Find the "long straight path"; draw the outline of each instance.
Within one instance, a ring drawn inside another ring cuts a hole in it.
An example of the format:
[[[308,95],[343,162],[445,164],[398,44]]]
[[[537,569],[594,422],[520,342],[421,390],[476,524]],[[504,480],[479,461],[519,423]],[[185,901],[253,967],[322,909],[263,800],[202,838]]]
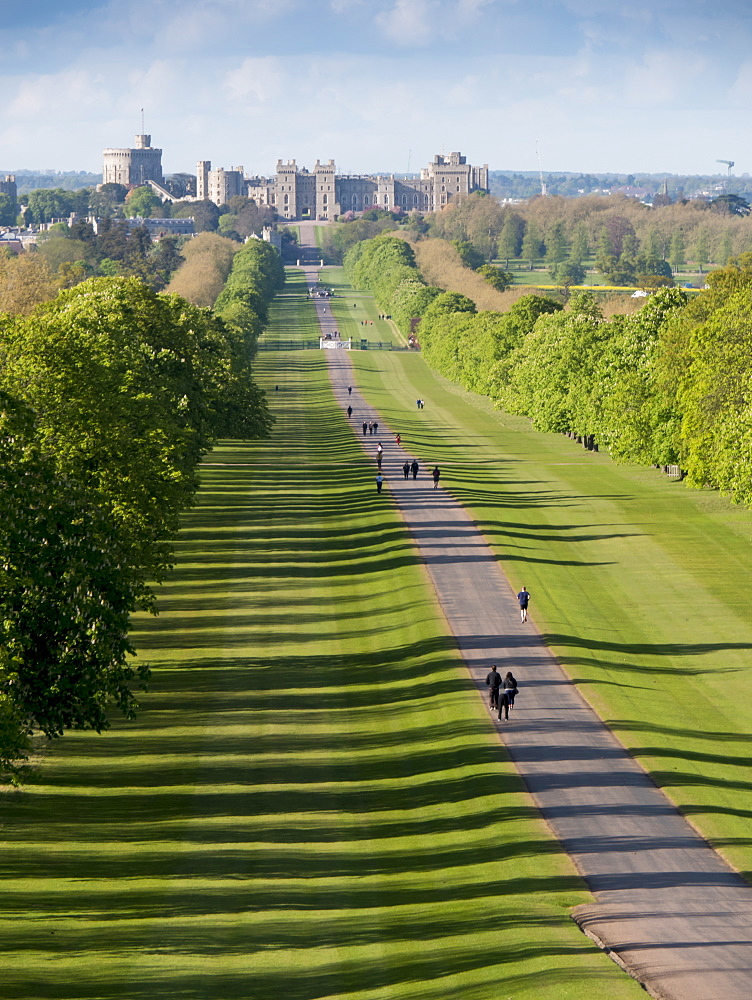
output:
[[[434,489],[429,470],[423,468],[417,480],[403,478],[402,465],[416,457],[397,444],[393,434],[355,388],[349,351],[327,351],[334,396],[344,409],[351,404],[356,431],[362,421],[379,420],[386,485],[418,548],[456,642],[482,698],[487,699],[485,677],[494,662],[503,674],[510,668],[522,684],[510,721],[496,723],[509,753],[542,814],[588,884],[596,902],[575,909],[577,923],[654,996],[663,1000],[750,1000],[752,996],[752,889],[699,835],[655,785],[578,692],[542,640],[533,622],[521,624],[514,594],[494,554],[464,508],[443,489]],[[315,300],[323,334],[336,329],[330,307]],[[374,437],[361,439],[376,474]],[[316,283],[318,271],[305,269],[309,284]]]

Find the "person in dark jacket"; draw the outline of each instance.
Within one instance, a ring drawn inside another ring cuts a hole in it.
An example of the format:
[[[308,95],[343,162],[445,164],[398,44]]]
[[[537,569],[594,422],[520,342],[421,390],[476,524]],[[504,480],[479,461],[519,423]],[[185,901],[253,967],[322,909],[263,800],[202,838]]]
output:
[[[486,683],[489,688],[489,709],[499,708],[499,693],[502,683],[502,679],[495,663],[486,677]]]
[[[505,676],[503,682],[503,690],[509,700],[509,707],[513,709],[514,703],[514,698],[518,692],[517,683],[511,671],[508,671]]]

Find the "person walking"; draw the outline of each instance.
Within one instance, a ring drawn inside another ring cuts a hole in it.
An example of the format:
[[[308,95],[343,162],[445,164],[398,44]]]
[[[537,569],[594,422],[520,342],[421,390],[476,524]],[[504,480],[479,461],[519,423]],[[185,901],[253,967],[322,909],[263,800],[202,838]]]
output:
[[[374,433],[374,426],[373,422],[369,422],[368,425],[368,430],[371,435]]]
[[[438,467],[439,466],[435,466],[432,473],[432,476],[434,484],[434,489],[438,488],[441,473]]]
[[[380,470],[381,468],[383,456],[383,448],[381,442],[379,442],[377,448],[377,465]]]
[[[404,479],[407,480],[409,479],[410,469],[410,464],[407,460],[403,466]]]
[[[375,421],[373,424],[373,432],[375,435],[378,431],[378,422]]]
[[[366,421],[364,421],[362,425],[363,432],[363,436],[366,436],[368,427],[368,425]]]
[[[527,622],[527,613],[530,596],[524,585],[521,590],[517,595],[517,598],[520,609],[520,619],[522,623]]]
[[[351,396],[352,392],[352,387],[350,384],[348,387],[348,395]]]
[[[382,489],[383,481],[383,477],[380,471],[379,471],[376,478],[376,485],[377,493],[381,493]]]
[[[398,433],[396,436],[396,444],[399,446],[401,443],[401,435]]]
[[[486,677],[486,684],[489,688],[489,709],[499,708],[499,693],[502,683],[502,679],[495,663]]]
[[[413,461],[410,467],[411,469],[413,480],[416,480],[418,475],[419,467],[417,460],[413,460]]]
[[[498,719],[508,721],[509,715],[510,697],[506,690],[502,690],[499,695]]]
[[[514,706],[514,701],[515,697],[518,692],[517,682],[512,673],[508,671],[505,676],[502,683],[503,689],[503,693],[507,696],[509,703],[509,707],[511,710]]]
[[[351,406],[349,405],[347,409],[347,414],[349,419],[352,415],[353,410]]]

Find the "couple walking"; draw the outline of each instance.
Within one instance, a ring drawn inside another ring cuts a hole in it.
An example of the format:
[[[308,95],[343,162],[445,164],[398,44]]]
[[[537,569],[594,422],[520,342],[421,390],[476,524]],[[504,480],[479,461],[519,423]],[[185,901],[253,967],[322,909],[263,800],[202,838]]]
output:
[[[498,719],[503,719],[508,720],[510,708],[513,708],[515,696],[518,692],[516,680],[510,670],[502,679],[495,663],[486,678],[486,683],[490,690],[489,706],[491,710],[498,709]]]

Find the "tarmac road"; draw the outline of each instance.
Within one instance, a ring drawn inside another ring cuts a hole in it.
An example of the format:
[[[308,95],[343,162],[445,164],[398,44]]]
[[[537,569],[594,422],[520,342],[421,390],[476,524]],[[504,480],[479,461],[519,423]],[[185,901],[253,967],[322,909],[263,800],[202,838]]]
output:
[[[442,489],[434,490],[429,468],[422,468],[418,481],[402,479],[401,464],[416,457],[397,445],[392,431],[356,390],[348,397],[347,386],[354,383],[348,350],[327,351],[331,381],[341,409],[353,405],[353,426],[358,429],[363,420],[378,419],[384,451],[385,492],[391,493],[419,549],[445,615],[481,697],[488,703],[485,676],[494,662],[503,675],[510,668],[520,681],[520,694],[508,722],[493,722],[542,814],[588,884],[596,902],[576,908],[573,915],[578,925],[644,986],[652,996],[666,1000],[752,1000],[752,888],[696,833],[583,699],[544,644],[534,622],[535,593],[531,599],[531,621],[521,625],[515,596],[496,558],[464,508]],[[323,333],[335,330],[334,319],[316,302]],[[358,435],[375,469],[373,439]],[[318,272],[307,270],[308,281],[314,283]]]

